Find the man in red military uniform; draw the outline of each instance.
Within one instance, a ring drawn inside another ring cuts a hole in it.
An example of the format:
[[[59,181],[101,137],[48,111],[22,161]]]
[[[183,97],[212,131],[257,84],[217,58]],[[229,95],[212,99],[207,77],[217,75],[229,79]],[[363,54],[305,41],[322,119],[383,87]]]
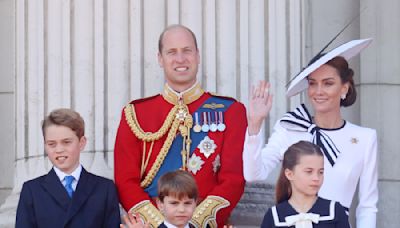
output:
[[[163,174],[171,170],[184,169],[192,173],[198,185],[200,198],[192,219],[191,223],[197,227],[217,227],[225,224],[231,212],[238,202],[244,190],[244,182],[242,166],[242,154],[245,132],[247,123],[244,105],[231,98],[217,96],[203,91],[196,78],[200,58],[195,36],[191,30],[181,25],[174,25],[165,29],[160,37],[158,59],[160,65],[164,70],[166,83],[162,94],[133,101],[124,107],[115,143],[115,180],[122,206],[131,213],[138,213],[143,220],[156,228],[163,220],[162,214],[154,206],[157,195],[157,180]]]

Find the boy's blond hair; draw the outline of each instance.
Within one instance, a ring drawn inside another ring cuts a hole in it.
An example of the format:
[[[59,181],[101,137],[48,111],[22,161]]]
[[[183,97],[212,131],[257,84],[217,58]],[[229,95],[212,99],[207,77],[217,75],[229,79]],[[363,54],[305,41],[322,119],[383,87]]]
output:
[[[76,135],[80,140],[83,135],[84,137],[85,126],[83,118],[81,117],[79,113],[71,109],[63,108],[59,108],[61,109],[56,109],[54,110],[47,116],[45,118],[42,122],[42,133],[44,138],[46,138],[45,134],[45,130],[50,126],[54,125],[67,127],[74,131]]]
[[[189,172],[181,170],[176,170],[178,171],[169,172],[161,176],[158,182],[158,198],[163,203],[164,197],[169,196],[175,197],[179,199],[186,197],[192,199],[197,200],[198,196],[198,190],[196,182],[193,176]]]

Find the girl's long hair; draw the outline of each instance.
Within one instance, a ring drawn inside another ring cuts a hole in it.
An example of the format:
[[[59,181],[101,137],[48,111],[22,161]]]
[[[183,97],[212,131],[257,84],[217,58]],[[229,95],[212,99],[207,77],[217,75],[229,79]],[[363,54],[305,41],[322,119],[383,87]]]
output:
[[[320,147],[310,142],[306,141],[299,141],[288,148],[284,154],[284,158],[283,159],[279,177],[277,181],[276,188],[276,204],[278,204],[289,199],[292,193],[292,189],[290,183],[285,174],[285,169],[293,170],[296,165],[297,165],[299,161],[301,156],[308,155],[314,155],[323,156]]]

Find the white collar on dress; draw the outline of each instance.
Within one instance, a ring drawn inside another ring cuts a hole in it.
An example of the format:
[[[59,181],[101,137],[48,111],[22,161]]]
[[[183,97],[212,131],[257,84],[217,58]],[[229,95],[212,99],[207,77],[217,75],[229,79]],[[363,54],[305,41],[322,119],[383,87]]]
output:
[[[330,201],[329,211],[329,215],[325,216],[319,216],[318,221],[329,221],[334,219],[335,217],[335,201]],[[288,227],[289,225],[286,221],[282,222],[279,219],[278,212],[275,205],[271,208],[272,209],[272,213],[275,226],[278,227]],[[308,214],[307,212],[306,214]],[[288,215],[287,217],[289,217]]]

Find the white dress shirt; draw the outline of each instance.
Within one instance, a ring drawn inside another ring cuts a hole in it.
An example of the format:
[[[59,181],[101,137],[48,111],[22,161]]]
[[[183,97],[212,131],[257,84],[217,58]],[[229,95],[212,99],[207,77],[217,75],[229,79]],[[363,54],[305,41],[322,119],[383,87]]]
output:
[[[325,157],[324,162],[324,182],[319,192],[319,196],[328,199],[340,202],[345,207],[349,208],[350,206],[358,184],[359,182],[359,203],[357,207],[356,215],[357,227],[368,228],[376,228],[376,219],[378,195],[377,180],[377,139],[375,130],[358,126],[347,122],[340,128],[336,129],[320,129],[330,137],[340,152],[336,162],[333,167]],[[246,134],[243,156],[244,167],[244,176],[247,181],[254,181],[265,180],[271,171],[282,161],[284,153],[289,146],[301,140],[312,141],[312,135],[307,132],[293,131],[283,128],[278,120],[274,127],[274,131],[269,139],[267,144],[263,146],[261,133],[250,137],[247,131]]]
[[[169,228],[176,228],[178,227],[170,223],[165,220],[163,221],[165,222],[163,222],[166,227]],[[184,228],[189,228],[189,224],[186,224]]]
[[[75,192],[77,185],[79,181],[80,176],[82,169],[82,165],[80,164],[71,174],[67,174],[62,171],[56,167],[54,166],[53,168],[56,174],[60,180],[64,187],[66,183],[65,179],[65,176],[73,176],[74,178],[73,182],[72,183],[72,187]]]

